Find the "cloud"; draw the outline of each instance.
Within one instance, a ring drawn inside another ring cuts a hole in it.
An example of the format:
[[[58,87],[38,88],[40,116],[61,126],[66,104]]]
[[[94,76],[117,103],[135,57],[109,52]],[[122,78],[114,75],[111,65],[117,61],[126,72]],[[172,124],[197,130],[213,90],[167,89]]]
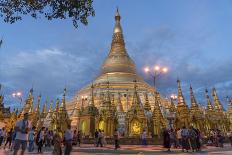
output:
[[[29,89],[34,86],[34,90],[35,97],[41,93],[43,101],[47,99],[47,100],[56,99],[57,97],[61,97],[64,87],[66,86],[68,90],[68,97],[71,98],[75,93],[75,92],[94,78],[99,67],[94,67],[101,64],[97,64],[97,60],[95,55],[89,54],[93,51],[88,50],[76,52],[69,52],[65,50],[61,50],[56,48],[49,49],[45,49],[33,51],[21,51],[13,55],[6,55],[2,63],[1,75],[0,79],[5,87],[5,94],[10,94],[14,91],[18,90],[23,91],[24,97],[25,98],[27,97]],[[7,103],[11,104],[11,102],[19,102],[12,99],[11,95],[6,95],[6,99]]]
[[[199,101],[200,102],[205,104],[204,90],[207,88],[211,89],[212,87],[216,87],[218,91],[218,95],[226,107],[225,95],[231,96],[232,92],[231,78],[232,76],[232,62],[229,60],[224,60],[219,58],[216,53],[215,59],[208,55],[207,47],[205,47],[209,39],[213,35],[206,32],[199,34],[184,33],[177,32],[171,28],[165,27],[159,27],[154,30],[150,29],[144,38],[146,38],[134,43],[129,42],[128,50],[134,59],[137,64],[138,73],[142,74],[146,81],[152,85],[153,83],[152,78],[147,75],[145,75],[142,69],[146,66],[153,66],[156,64],[163,66],[167,66],[169,69],[169,73],[165,75],[162,75],[158,78],[157,83],[158,90],[162,92],[162,94],[168,96],[173,93],[177,93],[177,88],[176,79],[179,78],[182,82],[183,91],[189,104],[189,86],[191,82],[196,96]],[[140,57],[146,57],[145,61]],[[211,55],[214,55],[213,51]]]

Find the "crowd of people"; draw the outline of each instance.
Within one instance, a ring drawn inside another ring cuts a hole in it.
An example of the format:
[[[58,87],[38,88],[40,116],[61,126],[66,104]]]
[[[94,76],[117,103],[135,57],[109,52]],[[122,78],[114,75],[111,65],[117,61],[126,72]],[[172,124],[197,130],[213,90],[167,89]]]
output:
[[[165,149],[166,147],[169,152],[172,146],[175,148],[181,148],[183,152],[185,151],[187,152],[191,150],[193,152],[195,152],[200,151],[203,144],[210,145],[210,146],[223,147],[224,145],[225,137],[228,137],[232,147],[232,132],[229,132],[227,135],[218,129],[211,129],[209,134],[208,136],[204,135],[203,134],[200,130],[195,128],[192,126],[191,126],[188,128],[187,129],[184,125],[180,130],[180,128],[176,130],[170,129],[163,129],[162,135],[163,139],[163,145]]]
[[[62,155],[62,146],[64,146],[65,147],[63,155],[68,155],[70,154],[72,150],[72,146],[75,145],[80,147],[81,143],[82,135],[81,131],[74,130],[73,132],[71,129],[71,125],[69,124],[67,128],[63,134],[59,127],[56,130],[52,131],[48,130],[47,128],[43,127],[38,131],[36,131],[36,127],[31,127],[29,126],[28,117],[28,113],[25,113],[23,119],[16,122],[16,124],[14,130],[12,129],[8,132],[7,133],[5,128],[0,129],[0,146],[3,146],[4,150],[7,146],[12,152],[13,150],[13,155],[17,155],[18,152],[21,147],[21,153],[19,154],[23,155],[26,149],[28,149],[28,152],[34,152],[36,147],[37,149],[37,153],[43,153],[43,149],[46,148],[53,148],[53,154],[56,155]],[[105,137],[104,130],[96,130],[95,135],[95,146],[97,147],[99,146],[102,147],[107,145]],[[117,130],[115,128],[114,137],[115,145],[115,149],[116,149],[120,148],[119,143],[119,134]]]
[[[21,155],[23,155],[26,149],[28,148],[28,152],[32,152],[35,151],[35,144],[38,153],[42,153],[44,148],[53,148],[53,155],[62,155],[62,147],[65,147],[64,151],[64,155],[69,155],[72,150],[72,146],[75,145],[80,147],[82,139],[82,132],[76,130],[72,131],[70,123],[64,133],[58,128],[52,132],[43,126],[38,132],[35,127],[29,127],[28,119],[28,115],[26,112],[23,119],[16,122],[15,128],[7,132],[5,128],[0,129],[0,146],[5,149],[7,147],[16,155],[21,147]],[[184,126],[180,129],[175,130],[171,129],[163,129],[162,135],[164,148],[167,148],[167,151],[170,151],[171,147],[182,149],[183,153],[185,151],[187,152],[191,150],[193,152],[200,151],[203,143],[203,140],[206,145],[212,145],[218,147],[222,147],[226,136],[229,138],[232,147],[232,131],[226,135],[217,129],[212,129],[206,138],[200,131],[192,126],[188,128]],[[94,136],[94,147],[102,147],[107,145],[106,139],[104,131],[99,129],[95,131]],[[116,128],[112,136],[113,136],[115,146],[115,150],[116,149],[120,148],[119,141],[120,134]],[[147,133],[144,129],[140,136],[141,141],[142,145],[147,146]]]

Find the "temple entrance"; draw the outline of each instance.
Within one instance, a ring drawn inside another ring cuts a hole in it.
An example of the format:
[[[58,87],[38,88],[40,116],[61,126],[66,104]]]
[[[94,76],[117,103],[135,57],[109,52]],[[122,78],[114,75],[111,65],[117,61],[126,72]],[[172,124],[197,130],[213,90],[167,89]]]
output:
[[[99,123],[98,129],[99,128],[100,130],[104,130],[105,128],[105,123],[102,119]]]
[[[87,125],[86,121],[83,120],[81,123],[81,129],[83,134],[85,135],[87,133],[85,133],[87,129]]]
[[[135,135],[139,135],[141,132],[141,123],[136,119],[135,119],[131,121],[131,127],[130,125],[131,130],[130,128],[131,134]]]

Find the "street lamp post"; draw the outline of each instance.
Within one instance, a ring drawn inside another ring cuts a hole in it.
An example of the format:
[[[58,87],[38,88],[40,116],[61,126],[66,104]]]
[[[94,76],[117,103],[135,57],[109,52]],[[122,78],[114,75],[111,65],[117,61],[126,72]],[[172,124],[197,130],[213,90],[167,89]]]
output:
[[[161,75],[162,74],[163,74],[167,73],[168,69],[167,67],[161,67],[157,65],[156,64],[153,69],[149,67],[145,67],[144,71],[149,74],[150,74],[153,79],[154,88],[156,89],[156,83],[157,77]]]

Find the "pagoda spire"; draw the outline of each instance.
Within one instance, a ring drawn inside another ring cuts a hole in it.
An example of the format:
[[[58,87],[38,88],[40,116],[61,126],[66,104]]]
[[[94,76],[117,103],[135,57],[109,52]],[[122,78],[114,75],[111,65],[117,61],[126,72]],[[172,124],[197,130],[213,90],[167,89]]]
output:
[[[118,91],[117,107],[117,111],[119,112],[123,112],[124,110],[123,111],[123,106],[121,100],[121,95]]]
[[[224,109],[218,97],[216,90],[216,88],[213,88],[212,97],[213,95],[215,105],[215,109],[219,111],[223,111]]]
[[[42,113],[44,113],[44,115],[47,111],[47,107],[46,109],[47,103],[47,101],[45,101],[44,105],[43,103],[43,108]]]
[[[156,135],[160,135],[162,131],[162,130],[165,126],[165,121],[162,113],[160,107],[161,102],[160,98],[160,94],[157,92],[155,92],[155,103],[153,111],[153,115],[154,129],[154,134]]]
[[[39,95],[37,99],[37,106],[35,110],[35,113],[40,113],[40,107],[41,95]]]
[[[64,88],[64,91],[61,104],[60,105],[60,110],[66,110],[66,99],[65,101],[66,93],[66,88]]]
[[[149,102],[148,95],[149,94],[145,93],[145,101],[144,110],[149,111],[151,110],[151,107]]]
[[[231,113],[232,113],[232,102],[230,98],[229,97],[229,96],[226,97],[228,104],[228,112]]]
[[[94,106],[94,86],[92,82],[91,89],[91,96],[90,94],[91,97],[89,105],[92,106]]]
[[[56,105],[55,110],[57,113],[59,110],[59,99],[57,97],[56,101]]]
[[[186,105],[184,97],[182,93],[181,84],[180,85],[180,81],[178,78],[177,82],[178,86],[178,105]]]
[[[134,94],[133,99],[132,106],[140,106],[140,100],[139,96],[137,92],[137,80],[132,81],[134,82]]]
[[[52,106],[53,108],[53,100],[51,100],[50,103],[49,107],[49,111],[47,112],[52,112],[53,110]]]
[[[125,73],[136,74],[136,69],[135,65],[133,61],[129,56],[126,50],[125,45],[122,28],[120,22],[121,18],[118,8],[115,15],[115,24],[113,32],[111,47],[108,56],[103,63],[101,73],[104,74],[116,72],[119,73]]]
[[[115,52],[119,52],[120,49],[120,53],[121,52],[123,53],[121,54],[125,54],[127,55],[126,51],[125,46],[123,35],[123,33],[120,22],[121,17],[119,12],[118,7],[115,15],[115,24],[113,34],[113,38],[112,42],[111,47],[110,55],[114,53]],[[121,48],[119,49],[117,48]]]
[[[210,98],[208,94],[208,90],[206,88],[205,90],[205,94],[207,101],[207,109],[211,111],[214,109],[211,102]]]
[[[191,103],[191,107],[198,107],[198,105],[193,92],[191,84],[190,85],[190,95]]]
[[[170,110],[169,108],[170,112],[176,112],[176,107],[174,101],[174,100],[171,96],[170,100],[171,104],[170,102]]]

